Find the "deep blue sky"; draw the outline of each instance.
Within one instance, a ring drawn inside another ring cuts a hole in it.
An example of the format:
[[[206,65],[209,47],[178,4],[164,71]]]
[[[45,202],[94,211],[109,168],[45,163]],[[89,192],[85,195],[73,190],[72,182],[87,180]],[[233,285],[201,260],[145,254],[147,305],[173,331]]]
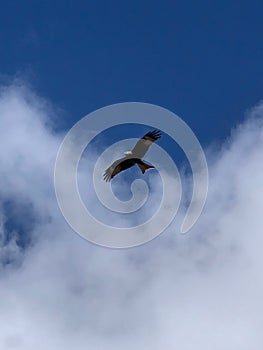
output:
[[[18,74],[29,80],[38,93],[50,100],[65,111],[61,126],[66,129],[87,113],[109,104],[130,101],[140,101],[158,104],[175,112],[190,125],[203,144],[226,137],[229,133],[231,127],[243,118],[244,111],[262,99],[263,85],[263,1],[257,1],[136,1],[43,1],[11,1],[1,2],[0,21],[0,70],[3,81]]]

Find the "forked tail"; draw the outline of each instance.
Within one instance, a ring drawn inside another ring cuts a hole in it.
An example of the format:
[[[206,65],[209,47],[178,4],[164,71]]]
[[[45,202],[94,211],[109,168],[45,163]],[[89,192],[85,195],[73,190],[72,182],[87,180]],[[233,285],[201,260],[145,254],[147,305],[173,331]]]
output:
[[[154,166],[147,164],[140,160],[141,161],[137,161],[139,162],[137,163],[141,170],[143,174],[144,174],[146,170],[154,168]]]

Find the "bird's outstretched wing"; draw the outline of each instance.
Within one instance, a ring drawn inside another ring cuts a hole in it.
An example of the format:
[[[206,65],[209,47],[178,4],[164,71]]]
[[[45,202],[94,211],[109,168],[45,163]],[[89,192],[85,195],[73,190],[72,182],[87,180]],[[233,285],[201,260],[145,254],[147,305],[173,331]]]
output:
[[[149,132],[142,137],[136,144],[132,151],[133,156],[140,159],[145,155],[152,143],[159,139],[161,137],[161,133],[159,130],[155,130],[150,132]]]
[[[136,161],[132,158],[128,157],[124,157],[124,158],[119,159],[112,164],[109,168],[105,170],[105,172],[103,176],[105,181],[108,182],[116,175],[121,172],[131,167],[136,164]]]

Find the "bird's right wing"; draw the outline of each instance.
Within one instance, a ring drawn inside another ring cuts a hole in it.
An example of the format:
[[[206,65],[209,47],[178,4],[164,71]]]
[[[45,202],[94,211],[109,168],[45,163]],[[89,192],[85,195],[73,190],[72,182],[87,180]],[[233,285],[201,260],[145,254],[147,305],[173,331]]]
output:
[[[159,130],[156,130],[149,132],[142,137],[136,144],[132,151],[134,157],[141,159],[145,154],[148,150],[152,143],[159,139],[161,137],[161,133]]]

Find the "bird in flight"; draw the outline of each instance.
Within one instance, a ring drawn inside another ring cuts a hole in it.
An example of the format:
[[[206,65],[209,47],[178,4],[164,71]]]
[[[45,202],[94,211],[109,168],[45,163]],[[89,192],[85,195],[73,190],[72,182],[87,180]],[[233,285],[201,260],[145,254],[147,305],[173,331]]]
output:
[[[130,151],[124,152],[125,157],[117,160],[105,171],[104,176],[104,180],[108,182],[115,176],[119,173],[137,164],[140,168],[143,174],[144,174],[146,170],[154,168],[154,166],[147,164],[141,160],[144,155],[145,155],[152,143],[158,140],[161,136],[161,133],[158,129],[153,131],[149,132],[142,137],[136,144],[134,148]]]

